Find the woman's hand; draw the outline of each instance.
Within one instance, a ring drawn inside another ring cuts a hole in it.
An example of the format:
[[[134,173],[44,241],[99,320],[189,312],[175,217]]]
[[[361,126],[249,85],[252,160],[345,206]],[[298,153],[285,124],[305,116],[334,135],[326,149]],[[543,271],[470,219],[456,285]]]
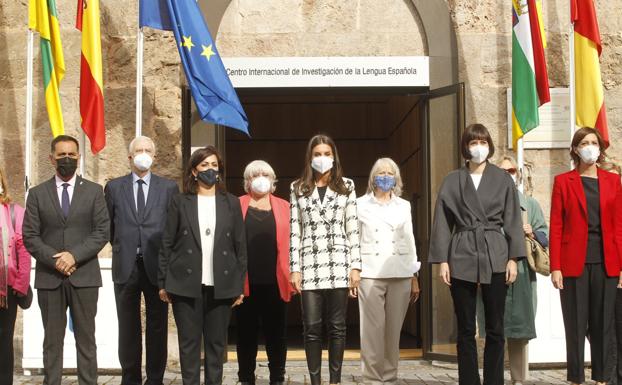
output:
[[[349,293],[350,297],[355,298],[358,296],[358,288],[360,281],[360,270],[356,269],[354,269],[350,271],[349,278],[348,287],[349,285]]]
[[[450,270],[448,262],[444,262],[440,264],[440,276],[442,280],[446,285],[451,286]]]
[[[231,307],[233,308],[234,307],[241,305],[243,302],[244,296],[243,294],[238,297],[237,298],[233,303]]]
[[[8,301],[6,296],[2,295],[0,295],[0,309],[4,309],[8,308]]]
[[[553,270],[551,274],[551,280],[555,288],[558,289],[562,290],[563,288],[563,276],[561,271],[559,270]],[[622,280],[622,274],[621,272],[620,280]]]
[[[411,290],[410,301],[411,303],[415,303],[419,298],[420,294],[420,290],[419,286],[418,279],[417,277],[413,277],[411,281]]]
[[[292,272],[290,275],[290,282],[296,294],[300,294],[301,292],[302,277],[300,272]]]
[[[159,292],[159,296],[162,301],[168,303],[172,303],[171,299],[166,290],[164,289],[160,289]]]
[[[617,287],[618,288],[622,288],[622,272],[621,272],[619,277],[619,281]]]
[[[515,281],[517,277],[517,262],[513,259],[509,259],[506,265],[506,285],[510,285],[515,282]]]
[[[533,229],[531,225],[529,224],[525,224],[524,223],[523,228],[525,235],[531,238],[535,237],[534,236]]]

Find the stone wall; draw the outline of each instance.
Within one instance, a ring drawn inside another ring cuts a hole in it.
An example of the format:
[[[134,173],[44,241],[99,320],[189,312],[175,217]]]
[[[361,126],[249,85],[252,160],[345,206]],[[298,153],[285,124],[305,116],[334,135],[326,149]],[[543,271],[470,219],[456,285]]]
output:
[[[357,56],[424,55],[427,51],[421,25],[411,0],[233,0],[224,17],[216,40],[222,56]],[[511,84],[511,3],[494,0],[447,0],[458,39],[460,79],[467,87],[466,104],[467,122],[481,122],[491,128],[501,154],[507,146],[506,90]],[[95,157],[86,148],[87,177],[101,183],[127,172],[127,147],[135,131],[136,1],[106,0],[101,3],[102,38],[106,111],[107,147]],[[17,201],[23,203],[24,143],[26,84],[26,46],[27,0],[0,1],[0,163],[7,172],[11,190]],[[143,96],[143,133],[155,139],[158,149],[155,171],[166,176],[179,178],[181,174],[181,77],[178,53],[171,33],[147,30],[145,38],[145,74]],[[612,146],[610,153],[622,160],[622,71],[620,67],[622,56],[622,0],[596,0],[603,43],[602,69]],[[61,0],[58,4],[67,70],[61,89],[66,132],[75,135],[79,133],[78,89],[79,79],[80,35],[75,29],[75,1]],[[544,16],[549,46],[547,54],[551,87],[568,86],[567,38],[569,13],[567,0],[545,1]],[[53,175],[48,159],[48,147],[51,137],[44,105],[37,37],[35,47],[34,150],[33,182],[38,183]],[[552,177],[568,168],[567,150],[529,150],[525,157],[534,164],[535,196],[541,202],[547,218]]]

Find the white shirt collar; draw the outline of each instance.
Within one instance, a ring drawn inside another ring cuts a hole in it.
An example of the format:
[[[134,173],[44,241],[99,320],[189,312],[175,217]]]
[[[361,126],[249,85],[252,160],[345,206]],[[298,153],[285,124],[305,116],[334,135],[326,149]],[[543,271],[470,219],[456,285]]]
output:
[[[392,193],[391,192],[391,197],[389,201],[379,201],[375,196],[373,192],[371,192],[367,194],[369,197],[369,201],[370,203],[380,205],[380,206],[393,204],[396,200],[396,196]]]
[[[61,188],[64,183],[68,183],[72,188],[75,187],[76,179],[77,179],[77,175],[74,173],[73,177],[69,180],[65,182],[57,175],[55,175],[55,180],[56,186],[57,188]]]
[[[140,179],[141,179],[146,183],[144,184],[149,185],[150,183],[151,175],[151,171],[149,171],[143,178],[139,178],[134,172],[130,173],[132,174],[132,180],[134,184]]]

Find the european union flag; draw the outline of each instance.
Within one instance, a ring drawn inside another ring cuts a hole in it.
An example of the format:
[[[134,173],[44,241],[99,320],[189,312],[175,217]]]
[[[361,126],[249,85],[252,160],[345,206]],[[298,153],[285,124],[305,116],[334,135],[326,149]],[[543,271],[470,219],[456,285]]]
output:
[[[248,120],[224,67],[202,14],[196,0],[140,0],[140,8],[139,23],[141,27],[148,26],[157,29],[172,30],[175,36],[185,74],[198,110],[203,120],[234,128],[244,132],[248,135]]]

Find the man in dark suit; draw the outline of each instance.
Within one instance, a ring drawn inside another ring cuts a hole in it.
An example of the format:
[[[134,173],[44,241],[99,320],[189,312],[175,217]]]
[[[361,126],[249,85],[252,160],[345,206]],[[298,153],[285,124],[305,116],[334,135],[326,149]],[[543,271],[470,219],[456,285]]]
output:
[[[174,181],[157,176],[150,171],[155,153],[155,145],[149,137],[140,136],[131,141],[129,148],[130,174],[112,180],[105,186],[105,197],[111,221],[110,240],[113,252],[112,272],[115,290],[119,331],[119,359],[122,369],[122,385],[141,385],[142,342],[141,323],[141,291],[144,297],[146,309],[146,385],[162,385],[167,359],[167,339],[168,305],[159,299],[157,283],[158,256],[168,207],[172,197],[180,191]]]
[[[97,311],[98,291],[102,284],[99,264],[97,256],[108,240],[110,223],[101,186],[76,175],[79,156],[79,142],[71,136],[59,135],[52,141],[50,159],[56,170],[56,175],[49,180],[31,189],[28,194],[26,212],[23,225],[23,238],[27,249],[36,260],[35,285],[44,328],[43,356],[44,370],[44,385],[60,385],[63,365],[63,344],[67,318],[67,307],[70,311],[76,343],[79,384],[97,385],[97,362],[95,332],[95,318]]]

